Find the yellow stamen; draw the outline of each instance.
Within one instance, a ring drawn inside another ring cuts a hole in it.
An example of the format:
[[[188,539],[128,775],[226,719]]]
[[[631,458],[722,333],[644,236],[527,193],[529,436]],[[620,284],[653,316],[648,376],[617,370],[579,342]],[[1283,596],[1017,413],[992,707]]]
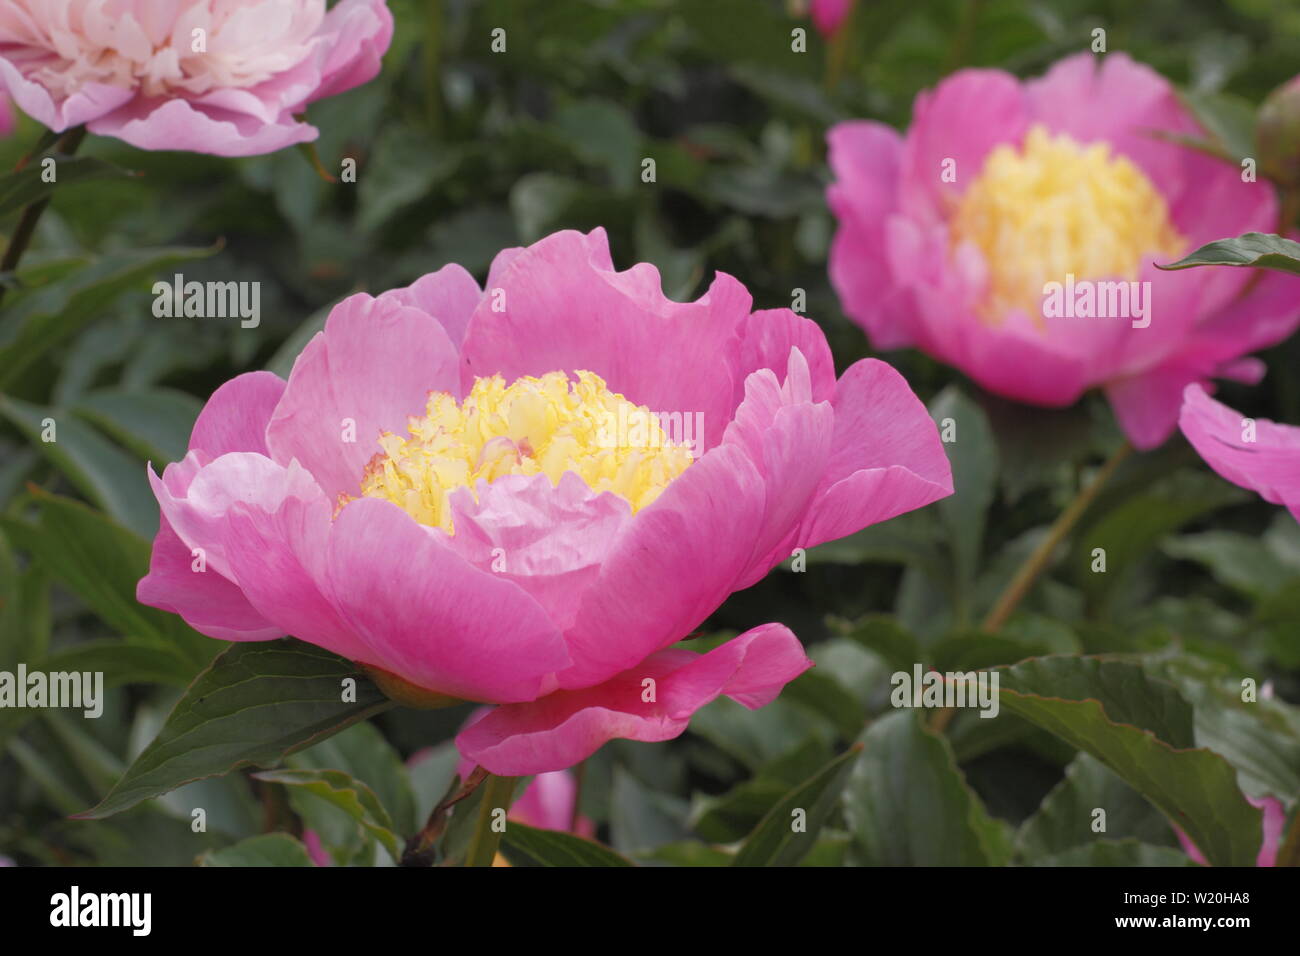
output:
[[[477,379],[463,403],[446,393],[430,393],[425,417],[410,419],[408,438],[385,432],[378,441],[383,450],[370,461],[362,482],[362,495],[390,500],[421,523],[454,532],[448,497],[453,490],[510,475],[546,475],[555,486],[565,471],[575,472],[592,490],[613,492],[627,500],[634,512],[651,503],[693,460],[688,445],[670,443],[654,414],[610,390],[598,375],[580,370],[575,383],[563,371],[519,379],[508,387],[500,376]]]
[[[1034,321],[1041,321],[1044,286],[1050,282],[1064,282],[1068,273],[1086,280],[1118,279],[1135,280],[1146,258],[1177,259],[1189,244],[1171,222],[1166,201],[1145,174],[1127,157],[1113,155],[1105,141],[1082,145],[1065,134],[1052,136],[1044,126],[1031,127],[1020,150],[1005,144],[990,151],[980,172],[960,200],[951,223],[952,242],[972,241],[982,252],[989,268],[990,292],[980,311],[982,319],[996,325],[1011,309],[1023,309]]]

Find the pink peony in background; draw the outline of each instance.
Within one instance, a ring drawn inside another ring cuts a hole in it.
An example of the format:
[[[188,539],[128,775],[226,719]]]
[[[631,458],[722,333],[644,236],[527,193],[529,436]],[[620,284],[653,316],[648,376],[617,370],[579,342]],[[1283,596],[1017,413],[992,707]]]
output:
[[[830,37],[838,31],[850,13],[855,0],[811,0],[810,12],[814,25],[823,36]]]
[[[595,838],[596,827],[594,821],[584,816],[578,816],[575,823],[575,812],[579,796],[578,784],[574,774],[565,769],[536,774],[510,806],[508,819],[536,828],[575,833],[590,840]],[[463,782],[474,771],[475,761],[463,757],[458,763],[456,772]]]
[[[1250,803],[1263,811],[1263,831],[1261,848],[1256,861],[1256,867],[1275,867],[1278,853],[1280,849],[1285,825],[1285,809],[1281,801],[1273,797],[1254,798],[1247,796]],[[1203,865],[1208,865],[1208,861],[1202,853],[1180,828],[1174,826],[1175,832],[1184,851],[1194,860]]]
[[[365,83],[376,75],[392,35],[393,22],[384,0],[343,0],[327,12],[325,0],[0,0],[0,76],[17,106],[55,132],[85,124],[91,133],[118,138],[146,150],[181,150],[229,156],[257,155],[315,139],[319,132],[296,118],[310,103]]]
[[[200,632],[225,640],[270,640],[289,633],[434,694],[495,705],[456,738],[460,753],[498,775],[536,774],[573,766],[614,737],[661,742],[683,733],[693,712],[723,694],[750,708],[762,707],[810,665],[795,635],[777,622],[758,626],[705,653],[675,647],[734,591],[750,586],[794,552],[922,506],[953,492],[949,465],[933,422],[901,377],[882,361],[858,361],[837,382],[826,340],[816,324],[785,309],[752,311],[751,297],[737,280],[719,273],[703,298],[683,304],[666,299],[652,265],[614,270],[603,231],[560,233],[496,256],[483,291],[465,270],[452,264],[404,289],[342,301],[296,361],[287,383],[266,371],[241,375],[216,390],[194,425],[187,456],[151,478],[163,514],[148,573],[137,589],[141,602],[180,614]],[[609,429],[637,411],[663,413],[700,424],[693,455],[670,435]]]
[[[1243,182],[1240,168],[1153,134],[1204,135],[1165,79],[1119,52],[1097,59],[1086,52],[1060,61],[1043,77],[1023,82],[999,70],[964,69],[918,97],[906,135],[875,121],[842,122],[829,132],[830,161],[835,177],[827,197],[839,224],[830,255],[830,274],[846,312],[882,350],[913,346],[962,370],[992,392],[1032,404],[1064,407],[1091,387],[1103,387],[1127,436],[1139,448],[1155,447],[1173,431],[1184,386],[1219,376],[1254,382],[1264,373],[1259,361],[1241,357],[1287,337],[1300,319],[1300,279],[1224,268],[1166,272],[1155,269],[1215,239],[1277,228],[1277,202],[1267,181]],[[1066,283],[1068,273],[1076,280],[1149,283],[1150,306],[1145,318],[1045,316],[1043,290],[1048,282]]]
[[[1186,390],[1179,423],[1184,435],[1210,467],[1228,481],[1256,492],[1268,502],[1286,507],[1300,521],[1300,427],[1277,424],[1267,420],[1251,420],[1210,397],[1198,385],[1189,385]]]

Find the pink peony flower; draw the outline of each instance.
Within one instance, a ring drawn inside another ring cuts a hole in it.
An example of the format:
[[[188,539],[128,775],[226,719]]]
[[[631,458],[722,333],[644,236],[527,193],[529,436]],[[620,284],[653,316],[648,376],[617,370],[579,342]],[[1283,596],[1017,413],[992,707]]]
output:
[[[297,359],[287,383],[266,371],[243,374],[217,389],[194,425],[188,456],[150,478],[163,513],[149,571],[137,590],[141,602],[178,613],[201,633],[227,640],[268,640],[290,633],[426,692],[499,705],[460,732],[459,752],[501,776],[532,774],[571,767],[613,737],[659,742],[682,734],[693,712],[722,693],[753,709],[765,705],[810,664],[792,632],[776,623],[759,626],[704,654],[675,647],[734,591],[750,586],[791,554],[951,494],[951,471],[933,423],[899,374],[879,360],[859,361],[837,383],[828,346],[816,324],[785,309],[754,311],[743,285],[722,273],[695,303],[670,302],[650,264],[615,272],[603,231],[564,232],[496,256],[483,291],[465,270],[452,264],[400,290],[345,299]]]
[[[810,11],[814,25],[823,36],[828,38],[834,35],[844,23],[852,9],[854,0],[811,0]]]
[[[532,827],[566,832],[570,831],[589,839],[594,839],[596,829],[594,821],[584,816],[578,816],[575,827],[574,814],[579,796],[576,778],[567,769],[536,774],[510,807],[508,818]],[[463,757],[458,764],[457,773],[464,781],[475,768],[475,761]]]
[[[1263,831],[1261,847],[1257,857],[1256,867],[1275,867],[1278,853],[1280,849],[1285,822],[1285,812],[1282,802],[1273,797],[1254,798],[1247,797],[1248,801],[1254,806],[1263,810]],[[1192,859],[1203,865],[1208,865],[1208,861],[1203,854],[1181,829],[1175,825],[1174,830],[1183,849]]]
[[[181,150],[229,156],[257,155],[316,139],[318,130],[295,119],[313,101],[354,88],[376,76],[394,26],[383,0],[343,0],[327,13],[325,0],[3,0],[0,4],[0,76],[18,107],[56,132],[85,123],[90,132],[115,137],[147,150]]]
[[[839,225],[830,256],[830,274],[845,310],[882,350],[913,346],[956,366],[992,392],[1036,405],[1067,406],[1092,386],[1103,387],[1126,434],[1139,449],[1158,445],[1173,431],[1184,385],[1220,376],[1256,382],[1264,367],[1241,356],[1287,337],[1300,319],[1300,280],[1283,274],[1219,268],[1164,273],[1156,268],[1212,240],[1276,227],[1276,198],[1267,182],[1242,182],[1241,169],[1152,134],[1202,135],[1163,77],[1117,52],[1098,63],[1087,52],[1060,61],[1042,78],[1022,83],[1000,70],[964,69],[917,98],[912,125],[905,136],[878,122],[840,123],[829,132],[830,163],[836,178],[827,195]]]
[[[1228,481],[1256,492],[1268,502],[1286,507],[1300,521],[1300,428],[1276,423],[1263,419],[1256,421],[1248,418],[1209,397],[1199,385],[1189,385],[1186,390],[1179,423],[1183,434],[1212,469]]]
[[[302,841],[306,849],[308,856],[314,865],[318,867],[333,866],[333,859],[325,848],[319,835],[316,831],[309,829],[304,829],[302,836]]]

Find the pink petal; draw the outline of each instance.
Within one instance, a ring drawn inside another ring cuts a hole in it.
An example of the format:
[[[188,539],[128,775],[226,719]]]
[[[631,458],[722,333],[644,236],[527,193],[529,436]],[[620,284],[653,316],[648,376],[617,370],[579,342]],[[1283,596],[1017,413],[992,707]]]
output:
[[[188,447],[202,450],[212,459],[227,453],[245,451],[267,455],[266,429],[276,405],[284,393],[286,383],[272,372],[258,371],[237,376],[220,386],[212,395],[200,413],[192,430]]]
[[[503,266],[494,266],[485,295],[474,313],[464,340],[465,379],[499,373],[507,380],[559,370],[572,374],[585,369],[600,375],[612,390],[655,412],[703,413],[707,448],[717,443],[730,417],[734,395],[738,324],[750,313],[751,297],[735,279],[719,273],[707,294],[693,303],[674,303],[663,295],[657,270],[644,262],[622,273],[612,270],[605,233],[600,228],[587,235],[569,231],[556,233],[523,250],[511,252]]]
[[[798,533],[797,542],[803,548],[842,536],[925,505],[953,493],[951,469],[936,427],[927,411],[899,373],[883,361],[864,359],[851,366],[840,380],[834,402],[835,416],[831,456],[817,495]]]
[[[424,414],[429,391],[445,391],[459,395],[456,349],[437,320],[394,299],[378,300],[360,293],[343,301],[331,312],[324,329],[311,340],[296,361],[285,392],[267,427],[267,442],[273,458],[284,465],[295,458],[307,468],[332,500],[340,494],[357,495],[366,465],[381,450],[378,441],[383,430],[406,436],[410,417]]]
[[[573,627],[566,634],[574,664],[557,676],[562,688],[584,687],[607,679],[690,633],[724,601],[748,566],[765,507],[764,477],[739,445],[721,445],[693,463],[651,504],[632,517],[610,549],[593,584],[588,589]]]
[[[370,81],[379,73],[383,56],[390,45],[394,29],[393,18],[384,0],[341,0],[327,14],[322,29],[326,52],[320,65],[321,82],[310,97],[309,102],[338,94]]]
[[[592,754],[609,739],[622,738],[645,741],[663,741],[679,736],[687,727],[692,713],[723,694],[754,710],[772,701],[783,686],[812,665],[795,636],[781,624],[767,624],[749,631],[703,655],[683,650],[663,651],[599,685],[580,690],[555,692],[537,701],[495,708],[461,732],[456,741],[461,753],[498,775],[523,775],[569,768]],[[654,701],[647,701],[646,678],[654,680]]]
[[[738,407],[743,398],[748,376],[757,370],[786,368],[792,349],[797,349],[807,363],[813,401],[830,400],[835,393],[836,377],[833,359],[825,335],[815,321],[796,314],[788,309],[757,310],[742,321],[740,327],[740,354],[736,392],[732,404]]]
[[[1264,418],[1254,422],[1255,442],[1245,441],[1247,419],[1235,411],[1209,397],[1200,385],[1192,384],[1185,388],[1179,422],[1184,435],[1211,468],[1230,482],[1254,491],[1270,503],[1284,505],[1300,520],[1300,428],[1274,423]]]
[[[164,512],[152,547],[149,573],[138,583],[137,598],[142,603],[178,614],[192,627],[207,636],[227,640],[268,640],[283,636],[285,632],[256,611],[235,583],[204,562],[204,571],[194,571],[195,556],[173,529]],[[197,418],[190,439],[190,447],[199,451],[167,469],[163,483],[168,497],[184,498],[197,471],[213,458],[232,452],[265,453],[265,426],[285,387],[283,381],[269,372],[256,372],[238,376],[222,385],[212,395]]]
[[[287,113],[270,124],[242,113],[200,107],[184,99],[152,100],[136,99],[122,107],[87,123],[87,129],[97,135],[115,137],[144,150],[177,150],[232,157],[258,155],[277,151],[288,146],[315,140],[319,134],[313,126],[297,122]]]
[[[45,88],[36,82],[27,80],[18,68],[5,57],[0,56],[0,76],[15,104],[27,114],[52,130],[58,132],[83,124],[112,112],[131,100],[135,95],[133,90],[99,83],[89,83],[70,98],[57,102]]]
[[[254,609],[238,586],[211,567],[199,572],[194,569],[194,558],[190,549],[179,539],[164,516],[152,548],[149,573],[138,583],[136,597],[140,603],[180,615],[190,627],[210,637],[231,641],[270,640],[283,637],[285,632],[268,621]]]
[[[541,692],[548,675],[566,666],[570,659],[561,635],[537,602],[516,584],[475,568],[449,548],[444,533],[419,525],[396,506],[382,499],[362,498],[350,502],[337,516],[329,539],[325,574],[329,596],[344,622],[370,649],[366,660],[418,686],[465,699],[492,702],[532,700]]]
[[[471,316],[483,294],[474,278],[460,265],[450,264],[433,273],[427,274],[408,287],[384,292],[377,298],[381,301],[392,300],[430,315],[440,323],[452,343],[459,349]]]
[[[238,502],[231,506],[217,532],[231,575],[251,605],[283,631],[353,661],[383,665],[366,642],[357,635],[326,596],[326,558],[334,529],[331,523],[332,503],[316,488],[312,494],[288,495],[271,506]]]
[[[839,224],[829,254],[829,274],[847,314],[870,334],[872,342],[877,348],[892,349],[912,343],[910,312],[902,307],[905,295],[895,282],[886,253],[886,225],[899,203],[899,184],[903,147],[902,137],[890,127],[876,122],[851,121],[833,126],[827,135],[830,165],[836,179],[827,189],[827,201]]]
[[[746,380],[746,395],[724,437],[724,444],[742,447],[764,478],[764,511],[756,532],[747,568],[733,586],[733,590],[743,589],[763,577],[774,565],[790,556],[789,545],[809,508],[831,457],[836,416],[829,400],[813,404],[808,363],[799,349],[791,349],[783,384],[769,368],[754,372]]]
[[[474,567],[522,587],[544,608],[551,621],[563,631],[572,625],[584,595],[600,573],[600,565],[632,512],[626,500],[610,493],[596,493],[573,472],[565,472],[555,487],[546,475],[503,477],[491,483],[480,481],[476,488],[477,502],[467,487],[456,490],[450,498],[455,532],[447,545]]]
[[[1000,70],[964,69],[946,78],[932,91],[920,94],[915,101],[913,120],[903,147],[901,166],[903,211],[927,225],[943,221],[968,184],[975,180],[989,152],[1003,142],[1018,142],[1027,128],[1028,118],[1025,97],[1016,78]],[[944,183],[941,178],[946,160],[955,160],[955,182]]]
[[[829,38],[840,29],[851,10],[854,0],[812,0],[810,13],[815,26],[822,35]]]

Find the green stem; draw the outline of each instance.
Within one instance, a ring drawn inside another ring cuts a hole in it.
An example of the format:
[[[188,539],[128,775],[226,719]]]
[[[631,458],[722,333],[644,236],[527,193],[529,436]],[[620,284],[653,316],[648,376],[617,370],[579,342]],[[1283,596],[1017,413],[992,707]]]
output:
[[[33,235],[41,216],[50,202],[49,196],[25,206],[18,224],[8,243],[3,257],[0,261],[0,273],[7,274],[15,270]],[[80,126],[65,132],[54,147],[55,155],[70,156],[74,155],[85,136],[85,128]],[[4,297],[7,288],[0,284],[0,302]]]
[[[577,833],[581,814],[581,802],[586,773],[586,764],[584,760],[573,769],[573,774],[575,781],[574,803],[569,828],[570,832]]]
[[[1133,447],[1124,440],[1098,472],[1092,481],[1078,492],[1073,500],[1052,525],[1046,537],[1019,569],[983,622],[981,630],[987,633],[994,633],[1002,627],[1039,576],[1047,567],[1056,549],[1073,528],[1114,472],[1131,451]]]
[[[408,840],[400,865],[406,867],[424,867],[433,865],[437,855],[436,845],[446,828],[448,811],[457,804],[471,796],[487,777],[487,772],[480,767],[476,767],[462,784],[456,776],[447,794],[433,809],[424,827]]]
[[[497,819],[496,810],[502,810],[502,819],[508,810],[517,778],[489,775],[483,785],[483,793],[474,830],[466,853],[465,866],[492,866],[504,831],[494,826]]]

